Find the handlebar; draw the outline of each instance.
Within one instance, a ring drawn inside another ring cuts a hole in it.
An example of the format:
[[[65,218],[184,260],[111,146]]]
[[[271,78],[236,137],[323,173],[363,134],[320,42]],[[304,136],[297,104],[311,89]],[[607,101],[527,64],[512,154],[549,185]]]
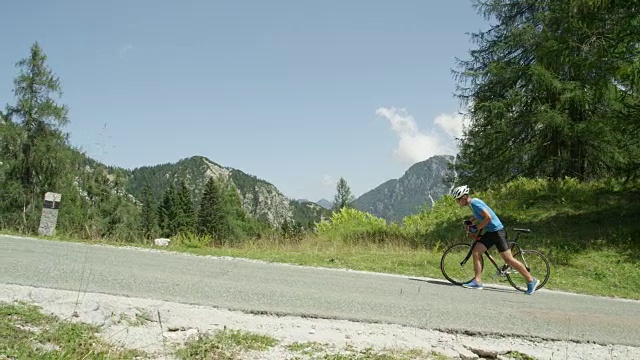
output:
[[[465,230],[468,235],[476,240],[479,240],[480,238],[480,232],[482,231],[471,232],[470,229],[472,226],[476,226],[469,220],[464,220],[463,223]]]

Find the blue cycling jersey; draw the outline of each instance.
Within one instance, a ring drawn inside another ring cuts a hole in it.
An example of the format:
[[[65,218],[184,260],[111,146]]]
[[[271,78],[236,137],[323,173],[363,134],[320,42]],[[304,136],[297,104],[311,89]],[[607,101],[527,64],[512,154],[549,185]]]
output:
[[[491,208],[482,200],[477,198],[473,198],[470,203],[473,215],[478,220],[478,224],[484,220],[484,218],[482,215],[483,210],[486,209],[491,217],[491,221],[485,226],[486,232],[492,232],[497,231],[503,229],[503,225],[500,220]]]

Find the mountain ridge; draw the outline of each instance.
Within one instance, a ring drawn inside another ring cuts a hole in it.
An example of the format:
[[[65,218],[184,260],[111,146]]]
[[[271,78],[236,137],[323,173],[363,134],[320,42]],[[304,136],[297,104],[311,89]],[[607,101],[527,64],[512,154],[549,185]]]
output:
[[[330,201],[324,198],[320,199],[321,200],[316,201],[316,205],[317,204],[325,208],[326,209],[332,209],[333,203]]]
[[[454,155],[435,155],[423,161],[415,163],[406,170],[400,178],[387,180],[378,186],[366,192],[355,200],[354,205],[357,209],[367,212],[391,222],[401,221],[405,217],[420,212],[424,206],[431,207],[433,202],[449,192],[450,185],[446,180],[455,173],[449,168],[449,164],[453,163]]]
[[[201,154],[180,159],[175,162],[167,162],[155,165],[145,165],[130,169],[109,167],[125,174],[125,191],[135,199],[141,199],[145,185],[149,183],[154,198],[158,203],[170,184],[177,186],[180,181],[185,181],[195,205],[199,202],[205,185],[208,179],[221,177],[233,183],[238,191],[243,207],[249,215],[274,227],[279,227],[286,223],[297,223],[312,229],[314,222],[331,217],[332,202],[324,198],[314,202],[303,198],[295,199],[287,197],[274,185],[266,180],[232,167],[222,165]],[[449,191],[450,185],[444,181],[452,173],[448,166],[455,158],[450,155],[436,155],[410,166],[400,178],[388,180],[357,197],[353,204],[355,208],[392,222],[399,222],[405,217],[420,212]]]
[[[156,165],[143,166],[125,171],[127,175],[127,180],[126,190],[137,198],[141,198],[145,184],[149,184],[154,198],[159,201],[166,188],[171,184],[177,185],[180,181],[184,181],[190,190],[193,201],[197,203],[201,199],[204,187],[208,179],[221,177],[233,183],[238,191],[244,209],[256,219],[267,222],[273,227],[279,227],[284,223],[297,222],[303,225],[307,225],[312,221],[328,216],[327,212],[315,203],[295,200],[287,197],[274,185],[266,180],[232,167],[222,165],[204,156],[197,155],[183,158],[174,163],[169,162]]]

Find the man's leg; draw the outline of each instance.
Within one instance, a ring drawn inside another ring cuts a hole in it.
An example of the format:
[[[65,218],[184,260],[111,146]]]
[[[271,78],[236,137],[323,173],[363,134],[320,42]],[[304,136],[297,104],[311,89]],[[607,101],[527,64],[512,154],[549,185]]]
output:
[[[501,257],[505,262],[507,264],[518,271],[523,276],[524,276],[527,282],[533,282],[533,278],[531,274],[527,270],[525,266],[521,262],[514,258],[509,248],[505,251],[500,252]]]
[[[474,278],[478,284],[482,283],[481,276],[482,278],[482,257],[487,248],[485,245],[479,242],[476,242],[472,252],[474,268],[475,277]]]
[[[462,285],[462,286],[466,288],[477,289],[483,289],[481,280],[482,270],[482,255],[486,250],[486,246],[479,242],[475,242],[472,252],[472,256],[475,276],[471,281]]]

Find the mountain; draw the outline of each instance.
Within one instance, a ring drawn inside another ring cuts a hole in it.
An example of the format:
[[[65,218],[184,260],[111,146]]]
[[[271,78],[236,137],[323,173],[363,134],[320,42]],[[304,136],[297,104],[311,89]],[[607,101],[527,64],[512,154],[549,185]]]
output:
[[[365,193],[356,199],[354,206],[360,210],[368,212],[378,217],[391,221],[399,221],[406,216],[418,213],[425,204],[430,207],[433,202],[449,192],[450,184],[446,183],[445,179],[453,174],[447,165],[454,160],[454,156],[444,155],[438,155],[413,165],[398,179],[392,179]]]
[[[316,202],[319,205],[326,209],[332,210],[333,203],[323,198]]]
[[[310,225],[311,220],[316,222],[322,219],[330,218],[332,213],[331,211],[321,206],[316,203],[309,201],[292,201],[293,213],[293,219],[303,225]]]
[[[200,201],[204,187],[210,177],[221,177],[232,182],[238,190],[244,208],[253,217],[266,222],[275,227],[294,220],[306,226],[311,221],[316,221],[326,214],[321,207],[311,202],[288,199],[271,183],[236,169],[220,165],[203,156],[193,156],[174,163],[168,163],[152,166],[145,166],[128,171],[127,191],[138,199],[142,198],[144,186],[148,183],[151,187],[154,198],[159,201],[171,182],[175,185],[184,180],[196,204]]]

